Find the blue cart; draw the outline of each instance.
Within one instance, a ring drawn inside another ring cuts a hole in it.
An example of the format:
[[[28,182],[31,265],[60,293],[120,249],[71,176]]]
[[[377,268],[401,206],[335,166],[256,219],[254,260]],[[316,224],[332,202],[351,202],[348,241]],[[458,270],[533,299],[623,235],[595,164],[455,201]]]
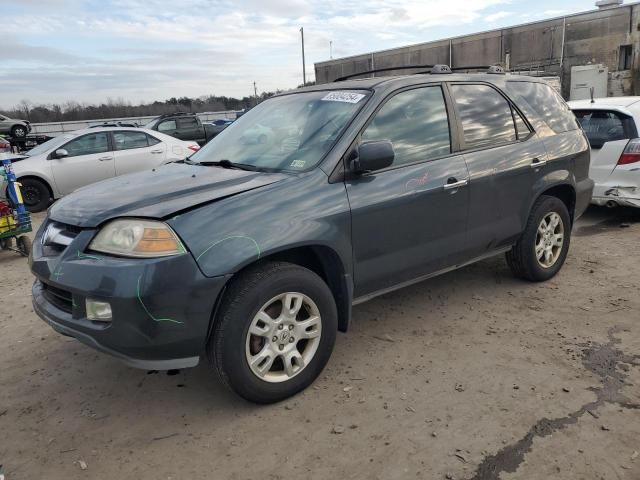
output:
[[[31,249],[31,240],[26,234],[32,231],[32,225],[30,216],[24,205],[20,190],[20,186],[11,167],[11,161],[7,159],[1,160],[0,179],[5,178],[7,185],[7,193],[10,210],[9,215],[0,217],[0,249],[13,251],[25,256],[29,256]]]

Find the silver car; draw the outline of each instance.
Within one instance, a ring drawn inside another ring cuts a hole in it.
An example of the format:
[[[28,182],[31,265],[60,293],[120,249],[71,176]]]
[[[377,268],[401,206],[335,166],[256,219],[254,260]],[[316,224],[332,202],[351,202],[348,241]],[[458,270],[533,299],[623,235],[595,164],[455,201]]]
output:
[[[24,138],[28,135],[31,130],[30,122],[24,120],[14,119],[9,118],[3,115],[0,115],[0,135],[9,135],[15,138],[20,139]]]
[[[23,155],[12,158],[14,170],[22,186],[22,191],[25,204],[32,213],[46,209],[52,201],[90,184],[124,174],[146,170],[168,163],[183,160],[199,149],[197,142],[185,142],[158,132],[142,129],[118,128],[92,128],[68,133],[54,138],[34,148]],[[2,185],[0,192],[4,193],[6,186]]]

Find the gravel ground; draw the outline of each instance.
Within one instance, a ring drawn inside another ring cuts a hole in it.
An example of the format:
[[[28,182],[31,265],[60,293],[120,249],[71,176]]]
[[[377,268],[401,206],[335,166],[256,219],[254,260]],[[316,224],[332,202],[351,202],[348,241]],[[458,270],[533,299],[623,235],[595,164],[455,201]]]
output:
[[[528,284],[512,278],[502,258],[489,260],[380,298],[355,308],[352,332],[339,335],[333,357],[321,378],[310,389],[285,403],[264,407],[248,404],[225,390],[205,364],[170,375],[130,369],[109,357],[53,332],[31,311],[30,276],[26,260],[10,252],[0,252],[0,339],[0,458],[7,480],[110,478],[163,479],[240,479],[329,478],[406,479],[632,479],[640,479],[640,315],[640,215],[630,210],[592,210],[575,226],[573,243],[566,266],[558,277],[545,284]]]

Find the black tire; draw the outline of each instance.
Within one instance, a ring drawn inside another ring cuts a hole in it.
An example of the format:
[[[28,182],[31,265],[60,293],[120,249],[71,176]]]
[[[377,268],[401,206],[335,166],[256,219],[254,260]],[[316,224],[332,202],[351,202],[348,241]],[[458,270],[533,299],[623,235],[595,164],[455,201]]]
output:
[[[560,270],[564,264],[570,245],[572,223],[567,207],[563,201],[556,197],[543,195],[536,202],[532,208],[528,221],[523,234],[518,242],[506,255],[507,262],[513,274],[518,277],[529,281],[536,282],[546,281],[554,277]],[[562,220],[564,231],[564,241],[557,259],[551,267],[544,267],[538,260],[536,253],[536,245],[538,229],[543,219],[552,213],[557,213]]]
[[[26,127],[22,125],[16,125],[12,127],[11,132],[12,137],[19,139],[24,139],[27,135],[28,131],[27,127]]]
[[[272,403],[288,398],[309,386],[320,374],[328,362],[334,346],[337,329],[337,311],[334,298],[326,283],[315,273],[297,265],[281,262],[269,262],[251,268],[232,281],[225,295],[215,321],[213,333],[207,345],[207,355],[210,363],[217,371],[223,383],[239,395],[249,401],[262,404]],[[317,350],[306,366],[298,373],[292,377],[279,383],[265,381],[252,371],[246,356],[247,335],[253,319],[261,308],[277,295],[288,292],[298,292],[307,296],[316,304],[321,316],[321,332]]]
[[[20,252],[20,254],[26,257],[30,255],[32,248],[32,243],[31,239],[27,236],[24,235],[17,238],[17,247]]]
[[[19,183],[22,185],[21,190],[24,203],[28,211],[33,213],[42,211],[48,208],[51,203],[51,197],[50,192],[45,183],[39,180],[30,178],[19,179]]]

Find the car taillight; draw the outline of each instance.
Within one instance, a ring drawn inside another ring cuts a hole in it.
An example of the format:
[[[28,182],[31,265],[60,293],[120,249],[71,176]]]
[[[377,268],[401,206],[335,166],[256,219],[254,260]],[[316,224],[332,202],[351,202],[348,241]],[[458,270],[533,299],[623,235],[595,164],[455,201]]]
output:
[[[625,165],[640,162],[640,139],[631,139],[625,149],[621,155],[618,161],[617,165]]]
[[[191,151],[196,152],[201,148],[197,145],[191,145],[187,147],[189,148],[187,149],[193,150]]]

